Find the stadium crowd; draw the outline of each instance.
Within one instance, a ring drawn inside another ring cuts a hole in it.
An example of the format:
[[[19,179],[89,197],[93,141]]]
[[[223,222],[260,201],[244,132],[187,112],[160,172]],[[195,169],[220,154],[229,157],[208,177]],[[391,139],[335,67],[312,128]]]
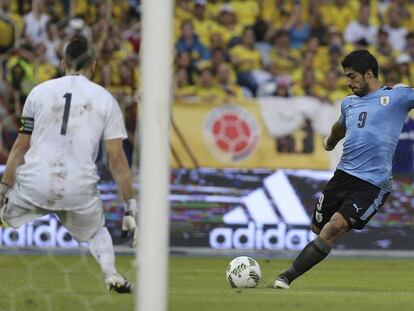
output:
[[[176,101],[196,102],[224,102],[230,100],[235,102],[262,96],[314,96],[329,102],[335,102],[348,94],[340,66],[340,61],[344,54],[356,48],[367,48],[379,59],[382,82],[390,86],[400,83],[411,85],[414,77],[414,0],[302,0],[175,0],[174,25],[174,95]],[[125,145],[127,152],[131,156],[134,137],[137,101],[137,88],[139,84],[140,14],[140,0],[75,0],[0,0],[0,60],[1,64],[0,87],[0,163],[4,163],[17,133],[17,120],[27,95],[35,84],[61,75],[60,62],[65,45],[74,35],[81,34],[93,41],[97,60],[97,67],[93,80],[105,87],[117,98],[125,114],[129,138]]]

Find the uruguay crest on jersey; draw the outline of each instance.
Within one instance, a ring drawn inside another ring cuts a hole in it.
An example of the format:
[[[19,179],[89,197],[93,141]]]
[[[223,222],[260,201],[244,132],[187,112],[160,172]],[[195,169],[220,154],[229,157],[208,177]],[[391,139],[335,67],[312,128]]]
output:
[[[389,104],[390,99],[389,96],[382,96],[381,95],[380,100],[381,105],[385,106]]]

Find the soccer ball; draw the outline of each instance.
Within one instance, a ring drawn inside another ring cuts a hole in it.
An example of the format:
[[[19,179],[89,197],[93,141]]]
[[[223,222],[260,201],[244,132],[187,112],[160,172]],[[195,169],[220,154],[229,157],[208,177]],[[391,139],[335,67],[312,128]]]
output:
[[[234,288],[252,288],[256,287],[261,278],[261,272],[259,264],[253,259],[249,257],[245,256],[241,256],[232,260],[229,264],[226,271],[226,278],[230,286]]]

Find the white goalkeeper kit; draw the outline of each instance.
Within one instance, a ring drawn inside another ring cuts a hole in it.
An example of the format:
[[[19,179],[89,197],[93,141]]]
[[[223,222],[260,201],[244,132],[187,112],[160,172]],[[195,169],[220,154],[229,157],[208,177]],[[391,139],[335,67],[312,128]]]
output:
[[[13,227],[18,227],[29,221],[54,211],[66,227],[78,241],[83,241],[91,237],[104,223],[102,204],[97,186],[99,178],[95,164],[101,139],[107,140],[127,137],[122,114],[118,104],[109,92],[81,75],[68,75],[61,78],[50,80],[39,85],[32,90],[27,99],[23,110],[19,132],[31,135],[30,148],[25,154],[24,163],[17,168],[15,182],[8,196],[8,206],[2,213],[2,218]]]
[[[81,75],[69,75],[64,77],[44,82],[32,90],[27,99],[22,114],[23,122],[22,126],[27,126],[29,132],[32,128],[30,148],[25,156],[25,163],[17,168],[16,186],[23,199],[26,199],[38,206],[50,210],[65,210],[82,209],[96,203],[98,199],[97,184],[99,179],[95,162],[99,149],[100,139],[127,138],[122,114],[118,104],[109,92]]]

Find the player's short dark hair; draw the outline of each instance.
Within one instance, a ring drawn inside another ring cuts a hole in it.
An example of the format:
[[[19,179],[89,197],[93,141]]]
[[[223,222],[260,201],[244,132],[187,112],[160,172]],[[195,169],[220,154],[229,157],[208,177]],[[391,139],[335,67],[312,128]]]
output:
[[[71,68],[77,71],[87,67],[92,63],[94,59],[94,55],[93,50],[90,45],[88,41],[85,37],[81,36],[76,36],[71,40],[66,48],[64,58],[66,65]]]
[[[375,78],[378,78],[378,63],[376,59],[369,51],[365,50],[355,50],[344,57],[341,63],[343,68],[351,68],[357,72],[361,73],[363,75],[369,70],[371,70]]]

